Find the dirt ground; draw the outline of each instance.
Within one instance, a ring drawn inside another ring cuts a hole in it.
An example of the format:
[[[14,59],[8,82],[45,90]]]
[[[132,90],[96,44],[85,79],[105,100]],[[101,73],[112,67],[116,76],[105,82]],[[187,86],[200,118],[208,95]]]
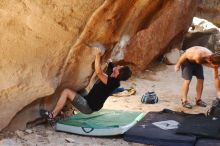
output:
[[[174,72],[174,66],[169,66],[162,64],[158,64],[153,67],[123,83],[121,86],[125,88],[132,87],[136,89],[137,93],[134,95],[126,97],[110,97],[105,104],[103,108],[110,109],[118,109],[132,111],[141,111],[146,113],[150,111],[160,111],[165,108],[177,111],[182,111],[190,113],[206,113],[210,106],[212,101],[216,96],[215,87],[214,89],[212,74],[212,69],[204,67],[205,79],[203,95],[203,100],[208,103],[209,106],[205,108],[194,106],[191,110],[183,108],[180,101],[180,92],[182,81],[181,72]],[[56,132],[54,129],[47,125],[39,125],[39,126],[23,131],[18,130],[14,132],[0,133],[0,146],[128,146],[142,146],[142,144],[128,142],[124,141],[122,136],[112,137],[90,137],[82,136],[60,132]],[[159,103],[152,105],[146,104],[142,104],[140,100],[143,94],[148,91],[155,91],[159,98]],[[194,77],[190,86],[189,96],[189,100],[194,104],[195,103],[194,98],[196,95],[195,88],[196,84],[196,80]],[[68,137],[71,141],[69,142],[66,140]]]

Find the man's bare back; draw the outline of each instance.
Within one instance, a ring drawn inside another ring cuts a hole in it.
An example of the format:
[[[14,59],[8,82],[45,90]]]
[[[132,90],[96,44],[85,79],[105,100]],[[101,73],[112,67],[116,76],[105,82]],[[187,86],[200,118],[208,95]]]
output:
[[[199,64],[202,64],[203,62],[202,60],[207,57],[208,57],[213,54],[210,50],[204,47],[199,46],[196,46],[192,47],[186,50],[185,54],[186,56],[185,55],[186,59],[189,59],[187,60],[192,61]]]
[[[198,46],[193,46],[195,47],[188,48],[181,56],[176,64],[175,69],[175,71],[178,71],[180,68],[181,64],[187,60],[191,62],[197,63],[198,64],[202,64],[206,65],[210,67],[214,67],[212,63],[211,63],[209,59],[212,54],[213,54],[210,50],[204,47]]]

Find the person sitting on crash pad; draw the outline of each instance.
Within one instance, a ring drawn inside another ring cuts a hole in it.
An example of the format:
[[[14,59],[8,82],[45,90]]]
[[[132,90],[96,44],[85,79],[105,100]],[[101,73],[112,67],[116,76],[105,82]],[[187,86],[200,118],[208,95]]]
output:
[[[41,110],[41,115],[45,117],[49,120],[53,120],[58,114],[62,109],[64,107],[67,100],[70,100],[73,106],[79,110],[81,112],[85,114],[90,114],[101,109],[103,106],[107,98],[111,95],[114,90],[120,86],[120,81],[124,81],[128,80],[131,76],[132,72],[128,66],[122,66],[118,65],[112,68],[111,74],[110,75],[108,70],[106,74],[101,68],[100,62],[101,58],[101,50],[102,49],[96,48],[95,69],[95,71],[98,77],[98,81],[94,84],[88,95],[84,96],[84,97],[76,92],[69,89],[65,89],[63,90],[59,99],[55,107],[52,112],[47,111],[45,110]]]
[[[208,49],[204,47],[198,46],[193,46],[195,47],[188,48],[181,56],[175,66],[175,71],[179,70],[181,65],[182,72],[182,76],[184,80],[181,91],[181,99],[183,107],[191,109],[192,107],[191,103],[188,102],[187,98],[189,87],[192,77],[192,76],[196,76],[197,77],[196,94],[197,92],[196,101],[196,105],[203,107],[205,107],[208,105],[203,101],[201,99],[203,88],[204,79],[203,68],[202,64],[212,68],[213,68],[214,74],[214,79],[216,90],[219,97],[220,93],[219,80],[216,74],[218,74],[218,69],[220,62],[220,55],[218,54],[214,54]]]

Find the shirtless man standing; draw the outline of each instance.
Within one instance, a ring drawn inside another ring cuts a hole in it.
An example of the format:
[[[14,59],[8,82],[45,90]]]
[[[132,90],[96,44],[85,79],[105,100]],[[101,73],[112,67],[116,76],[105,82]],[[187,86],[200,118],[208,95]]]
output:
[[[218,67],[220,63],[220,56],[212,53],[210,50],[204,47],[198,46],[193,46],[195,47],[188,48],[181,56],[175,66],[175,71],[179,70],[181,65],[182,72],[182,76],[184,80],[181,91],[181,99],[183,107],[191,109],[192,105],[188,102],[187,98],[189,87],[192,77],[192,76],[196,76],[197,77],[196,94],[197,92],[196,101],[196,105],[203,107],[206,107],[207,104],[203,101],[201,99],[203,88],[204,79],[203,68],[202,64],[212,68],[213,68],[214,80],[214,82],[218,96],[219,98],[220,96],[220,83],[218,75]]]

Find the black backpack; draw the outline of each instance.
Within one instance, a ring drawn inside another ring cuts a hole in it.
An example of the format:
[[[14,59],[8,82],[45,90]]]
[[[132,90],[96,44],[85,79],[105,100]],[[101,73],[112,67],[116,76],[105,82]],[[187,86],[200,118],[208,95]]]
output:
[[[155,92],[147,92],[142,96],[141,101],[142,103],[147,104],[154,104],[158,102],[158,97]]]

